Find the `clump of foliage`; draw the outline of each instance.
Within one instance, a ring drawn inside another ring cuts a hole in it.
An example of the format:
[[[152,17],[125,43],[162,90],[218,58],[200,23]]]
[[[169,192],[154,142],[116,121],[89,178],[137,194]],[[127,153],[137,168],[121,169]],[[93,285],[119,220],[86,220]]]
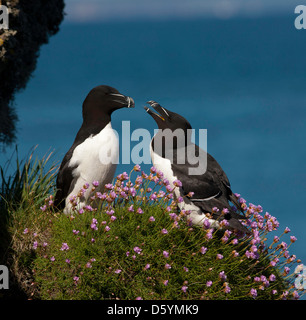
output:
[[[64,215],[53,207],[54,179],[54,166],[44,174],[45,160],[29,162],[24,166],[24,174],[8,181],[4,182],[6,191],[4,198],[9,199],[1,209],[1,215],[5,211],[8,221],[8,231],[12,235],[11,250],[14,258],[11,267],[28,296],[41,299],[260,299],[298,299],[305,291],[296,289],[294,285],[295,276],[293,266],[300,261],[287,250],[297,239],[291,235],[289,245],[283,239],[290,231],[287,227],[280,236],[268,237],[271,233],[279,229],[279,224],[275,217],[263,212],[262,207],[251,204],[247,205],[243,197],[239,198],[248,218],[246,225],[251,232],[251,236],[242,235],[226,229],[226,223],[216,230],[206,221],[202,227],[192,226],[188,218],[188,212],[178,210],[177,203],[183,199],[175,199],[173,190],[161,172],[152,167],[149,174],[142,172],[137,164],[129,175],[125,172],[119,175],[113,183],[102,186],[96,181],[84,185],[78,194],[70,199],[73,209],[70,215]],[[89,188],[91,192],[90,204],[82,208],[78,207],[78,200]],[[15,179],[21,184],[16,188]],[[179,187],[181,182],[177,181],[175,188]],[[267,238],[272,238],[269,245]]]

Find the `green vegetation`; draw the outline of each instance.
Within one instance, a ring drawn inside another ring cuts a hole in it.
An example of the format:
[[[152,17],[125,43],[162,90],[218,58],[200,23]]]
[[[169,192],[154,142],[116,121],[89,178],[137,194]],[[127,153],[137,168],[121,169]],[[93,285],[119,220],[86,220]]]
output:
[[[97,181],[87,183],[79,194],[70,200],[75,210],[69,215],[65,215],[54,208],[53,201],[56,167],[46,170],[50,157],[35,161],[32,156],[23,164],[17,163],[16,173],[5,179],[5,170],[1,168],[2,177],[0,211],[1,230],[0,239],[4,259],[2,264],[8,264],[20,288],[26,293],[28,298],[45,299],[265,299],[298,299],[305,291],[294,289],[294,264],[301,262],[288,253],[289,246],[296,241],[295,237],[290,237],[288,246],[284,241],[290,231],[287,227],[282,235],[274,237],[270,245],[266,236],[278,229],[278,221],[268,213],[262,214],[262,207],[251,204],[247,206],[244,199],[239,197],[249,218],[248,226],[252,233],[251,237],[240,236],[229,230],[213,229],[207,222],[203,228],[192,226],[188,220],[188,212],[177,211],[177,200],[173,200],[173,194],[161,173],[152,168],[150,173],[141,172],[139,166],[135,166],[129,176],[125,173],[118,176],[114,183],[105,186],[104,190],[100,190]],[[89,187],[92,192],[91,203],[81,209],[77,207],[78,199]],[[99,205],[94,208],[94,202]]]

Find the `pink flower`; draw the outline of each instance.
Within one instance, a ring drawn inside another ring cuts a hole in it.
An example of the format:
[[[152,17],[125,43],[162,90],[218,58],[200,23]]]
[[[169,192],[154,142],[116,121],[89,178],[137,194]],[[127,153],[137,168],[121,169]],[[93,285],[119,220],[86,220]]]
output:
[[[174,180],[173,183],[174,186],[178,187],[182,187],[182,182],[179,180]]]
[[[207,252],[207,248],[203,246],[204,247],[201,247],[200,251],[203,255],[204,254]]]
[[[163,283],[166,287],[167,286],[169,281],[170,280],[164,280]]]
[[[93,181],[92,184],[94,187],[98,187],[99,185],[99,181]]]
[[[38,246],[38,242],[36,241],[34,241],[33,245],[33,249],[36,250]]]
[[[106,226],[104,230],[107,232],[111,229],[109,226]]]
[[[116,269],[114,272],[117,274],[121,273],[122,270],[120,269]]]
[[[136,212],[139,214],[143,214],[143,210],[140,208],[138,208]]]
[[[163,251],[163,256],[166,258],[170,257],[169,256],[169,252],[165,251]]]
[[[150,170],[151,173],[156,173],[157,170],[153,165]]]
[[[53,255],[50,259],[52,262],[55,261],[55,257]]]
[[[44,212],[47,208],[47,207],[48,206],[44,205],[40,207],[40,210]]]
[[[133,169],[135,170],[133,171],[140,172],[141,170],[141,169],[140,165],[136,164]]]
[[[167,263],[166,265],[165,263],[165,269],[171,269],[171,265]]]
[[[253,288],[250,290],[250,295],[255,299],[257,296],[257,290]]]
[[[62,243],[62,246],[60,250],[62,251],[66,251],[69,250],[69,247],[67,243]]]
[[[142,249],[137,246],[136,245],[133,249],[135,253],[140,254],[142,250]]]
[[[168,234],[168,233],[167,229],[163,228],[161,231],[162,234]]]
[[[134,208],[132,204],[128,209],[129,212],[134,212]]]
[[[173,189],[172,188],[169,184],[168,186],[167,184],[166,189],[168,192],[172,192]]]
[[[181,290],[182,290],[185,294],[188,288],[188,286],[182,286]]]
[[[146,270],[150,268],[150,264],[146,264],[146,265],[144,269]]]
[[[152,215],[149,219],[150,222],[154,222],[155,220],[155,219]]]

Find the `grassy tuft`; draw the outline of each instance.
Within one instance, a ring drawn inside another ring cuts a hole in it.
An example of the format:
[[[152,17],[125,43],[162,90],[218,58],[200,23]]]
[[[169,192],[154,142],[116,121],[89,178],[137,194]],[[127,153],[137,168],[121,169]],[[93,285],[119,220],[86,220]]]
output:
[[[96,181],[85,185],[78,195],[70,199],[74,209],[70,215],[65,215],[54,208],[53,204],[55,165],[45,172],[45,168],[50,157],[35,161],[32,156],[22,167],[18,162],[16,174],[6,180],[1,170],[3,181],[2,187],[1,218],[5,217],[5,226],[10,239],[8,246],[10,268],[24,292],[30,297],[38,299],[231,299],[297,299],[306,292],[294,287],[294,264],[301,262],[294,256],[289,254],[288,248],[295,242],[295,238],[291,236],[289,245],[283,241],[289,232],[288,228],[279,236],[274,237],[272,243],[268,243],[269,235],[280,228],[276,219],[267,213],[263,213],[261,206],[251,204],[247,206],[244,199],[239,197],[248,216],[247,227],[253,232],[251,237],[242,236],[228,230],[214,229],[207,224],[202,227],[191,226],[188,217],[188,212],[178,211],[173,192],[169,188],[161,173],[152,168],[149,174],[140,171],[139,166],[135,166],[130,175],[123,173],[111,184],[101,187]],[[91,202],[84,208],[79,208],[78,199],[89,188],[91,192]]]

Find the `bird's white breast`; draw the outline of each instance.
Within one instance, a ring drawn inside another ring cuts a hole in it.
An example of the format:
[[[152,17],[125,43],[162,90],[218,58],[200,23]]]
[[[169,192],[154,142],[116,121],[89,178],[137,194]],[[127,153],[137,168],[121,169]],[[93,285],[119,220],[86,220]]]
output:
[[[87,183],[91,184],[94,181],[99,181],[101,187],[103,188],[105,184],[110,183],[113,179],[118,161],[119,153],[119,141],[117,136],[112,128],[111,123],[108,123],[98,134],[90,136],[74,149],[71,159],[69,163],[69,167],[77,166],[73,171],[73,177],[77,177],[77,180],[73,189],[66,199],[66,208],[70,206],[69,199],[70,197],[77,194],[82,189],[84,184]],[[87,198],[90,190],[88,188],[88,192],[83,195]]]

